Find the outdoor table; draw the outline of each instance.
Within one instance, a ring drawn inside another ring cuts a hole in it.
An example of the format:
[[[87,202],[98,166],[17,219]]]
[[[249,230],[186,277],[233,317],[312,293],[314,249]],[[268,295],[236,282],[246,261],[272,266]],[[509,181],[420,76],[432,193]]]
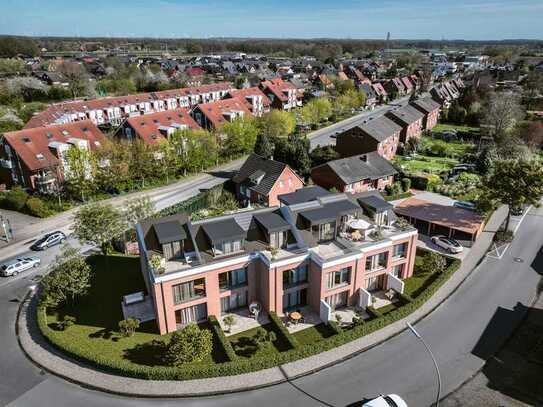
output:
[[[297,324],[298,322],[302,317],[301,313],[297,312],[293,312],[290,314],[290,318]]]

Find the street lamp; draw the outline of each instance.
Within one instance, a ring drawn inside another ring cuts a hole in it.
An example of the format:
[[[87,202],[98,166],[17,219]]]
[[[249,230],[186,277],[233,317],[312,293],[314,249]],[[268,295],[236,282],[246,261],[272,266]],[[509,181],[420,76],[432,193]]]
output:
[[[426,349],[432,360],[436,371],[438,385],[437,388],[437,393],[435,405],[437,407],[439,407],[439,403],[441,390],[441,378],[439,368],[436,360],[430,348],[419,333],[415,329],[409,322],[406,322],[407,326],[417,339],[419,339]]]

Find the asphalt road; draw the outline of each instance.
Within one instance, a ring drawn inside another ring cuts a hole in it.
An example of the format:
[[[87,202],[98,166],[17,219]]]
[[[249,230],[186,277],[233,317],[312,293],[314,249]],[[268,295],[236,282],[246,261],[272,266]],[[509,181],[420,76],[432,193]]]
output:
[[[405,105],[409,102],[409,96],[407,96],[396,100],[390,104],[376,107],[373,111],[366,111],[350,118],[322,129],[317,130],[308,135],[310,139],[310,148],[313,149],[318,146],[331,145],[335,145],[335,140],[334,136],[338,133],[342,132],[350,128],[355,124],[363,120],[372,120],[383,115],[388,111]]]
[[[397,393],[406,399],[410,406],[430,406],[435,397],[436,383],[432,363],[422,345],[407,331],[381,345],[338,365],[292,382],[250,392],[198,399],[156,400],[123,398],[85,389],[47,374],[43,374],[24,357],[18,348],[14,332],[14,321],[19,299],[23,297],[31,281],[22,278],[12,284],[0,286],[0,300],[4,306],[0,314],[2,350],[0,356],[0,403],[13,407],[144,406],[286,406],[351,406],[363,399],[382,393]],[[516,304],[529,305],[535,295],[543,270],[534,270],[536,256],[543,256],[543,209],[532,208],[519,228],[516,239],[501,260],[487,258],[456,292],[435,311],[415,326],[432,348],[441,369],[444,393],[450,392],[477,371],[488,357],[509,334],[523,316]]]

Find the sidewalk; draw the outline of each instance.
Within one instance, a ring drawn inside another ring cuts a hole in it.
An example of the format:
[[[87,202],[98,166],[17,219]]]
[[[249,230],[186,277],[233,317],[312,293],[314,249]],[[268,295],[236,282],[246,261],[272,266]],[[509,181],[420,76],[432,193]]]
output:
[[[239,167],[246,157],[244,157],[220,166],[210,169],[206,173],[188,177],[177,182],[161,187],[144,191],[134,192],[114,197],[101,201],[103,203],[110,203],[117,207],[121,207],[129,200],[140,197],[147,196],[153,200],[157,209],[160,210],[166,207],[187,199],[197,194],[200,189],[204,189],[211,186],[215,183],[224,182],[225,179],[211,175],[212,172],[224,172],[231,171]],[[52,217],[43,219],[28,225],[16,231],[14,240],[0,249],[0,259],[10,258],[20,252],[24,246],[29,245],[29,240],[34,239],[46,233],[56,230],[60,230],[68,234],[71,233],[71,227],[74,215],[79,208],[76,207]],[[26,246],[23,250],[27,250]],[[165,206],[163,202],[167,203]]]
[[[233,376],[184,381],[158,381],[127,378],[97,371],[81,363],[67,357],[47,343],[40,333],[34,315],[36,299],[33,295],[30,301],[26,300],[21,307],[17,323],[19,342],[26,355],[40,367],[67,380],[92,388],[111,393],[130,396],[153,397],[182,397],[212,395],[250,390],[283,382],[315,372],[359,354],[387,340],[405,330],[406,322],[415,323],[429,314],[451,295],[469,275],[484,257],[491,244],[495,232],[506,216],[506,208],[502,207],[494,213],[480,237],[474,245],[469,255],[464,261],[458,271],[420,308],[407,317],[371,334],[326,352],[280,366],[256,372]]]

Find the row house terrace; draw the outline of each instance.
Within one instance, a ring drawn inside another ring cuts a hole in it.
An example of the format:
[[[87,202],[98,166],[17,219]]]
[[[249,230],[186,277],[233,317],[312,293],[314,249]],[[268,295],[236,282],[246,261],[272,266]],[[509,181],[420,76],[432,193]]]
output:
[[[243,102],[255,117],[259,117],[263,114],[269,112],[271,108],[271,102],[269,98],[257,87],[250,87],[250,88],[230,90],[225,97],[230,98],[235,98]]]
[[[95,99],[60,103],[51,105],[44,111],[36,115],[26,124],[25,128],[39,127],[54,124],[63,124],[88,119],[97,125],[107,125],[118,126],[127,118],[182,107],[188,108],[200,103],[206,103],[221,99],[233,88],[231,84],[225,82],[194,87],[116,97],[107,97]]]
[[[410,102],[411,107],[412,106],[424,114],[422,126],[423,130],[431,130],[437,125],[440,113],[441,105],[435,101],[430,97],[425,97]]]
[[[45,193],[52,192],[69,174],[69,169],[66,157],[67,151],[71,148],[89,149],[93,150],[99,148],[106,139],[104,135],[92,121],[85,120],[80,122],[44,127],[40,127],[5,133],[1,141],[1,157],[0,161],[1,171],[1,182],[9,186],[18,184],[24,188]]]
[[[215,129],[220,129],[225,124],[238,118],[251,116],[251,112],[244,101],[237,98],[232,98],[230,99],[226,99],[218,100],[214,102],[199,104],[192,110],[191,115],[201,128],[210,130]]]
[[[271,101],[271,106],[277,109],[289,111],[302,105],[302,99],[303,95],[301,91],[296,88],[292,83],[278,78],[262,81],[260,87],[264,93]]]
[[[407,105],[385,113],[385,116],[402,127],[400,135],[400,142],[405,143],[411,138],[418,138],[421,136],[423,128],[423,122],[424,114],[414,107],[410,105]]]
[[[274,311],[280,316],[297,307],[306,307],[319,316],[323,310],[333,310],[348,306],[367,307],[370,292],[393,288],[400,292],[404,289],[402,279],[412,276],[418,231],[413,228],[401,229],[395,226],[395,219],[390,205],[377,195],[326,194],[300,204],[246,211],[220,217],[192,222],[186,215],[182,214],[142,222],[135,227],[140,251],[141,268],[147,287],[147,301],[152,303],[158,327],[162,334],[177,330],[189,323],[202,321],[211,315],[218,316],[235,312],[242,314],[252,307],[259,307],[263,313]]]

